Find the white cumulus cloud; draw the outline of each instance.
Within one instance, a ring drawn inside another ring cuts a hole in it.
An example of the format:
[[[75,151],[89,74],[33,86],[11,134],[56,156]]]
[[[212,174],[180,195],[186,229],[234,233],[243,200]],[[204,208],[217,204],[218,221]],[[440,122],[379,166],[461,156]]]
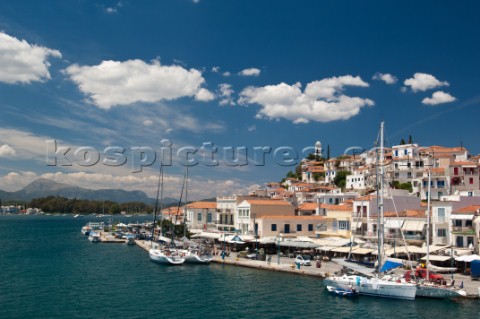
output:
[[[449,82],[442,82],[437,79],[432,75],[424,73],[415,73],[413,78],[406,79],[404,82],[404,86],[409,86],[412,90],[414,92],[420,91],[424,91],[438,87],[445,86],[449,86]]]
[[[193,69],[188,70],[178,65],[167,66],[161,65],[159,61],[155,60],[150,64],[137,59],[122,62],[116,61],[103,61],[100,65],[88,66],[71,65],[63,71],[69,75],[71,80],[77,84],[80,90],[88,96],[90,102],[102,109],[108,109],[116,105],[126,105],[138,102],[146,102],[151,103],[163,100],[171,100],[183,97],[190,97],[199,94],[202,85],[205,81],[200,71]]]
[[[251,104],[255,103],[261,105],[261,109],[257,114],[257,118],[279,119],[282,118],[293,121],[295,123],[308,123],[309,121],[326,122],[349,119],[349,118],[358,114],[362,107],[375,105],[373,101],[369,99],[357,97],[351,97],[343,94],[344,86],[351,86],[367,87],[368,83],[364,82],[360,77],[353,77],[347,74],[347,76],[328,78],[321,80],[308,83],[303,93],[299,82],[293,85],[282,83],[275,85],[270,85],[262,87],[247,87],[240,94],[239,104]]]
[[[396,83],[398,79],[393,75],[389,73],[382,73],[378,72],[371,78],[374,80],[379,80],[383,81],[387,84],[392,84]]]
[[[310,97],[315,98],[325,98],[327,99],[334,98],[336,94],[343,90],[345,86],[352,86],[367,87],[370,85],[365,82],[358,76],[354,77],[350,75],[328,78],[308,83],[305,89],[305,94]]]
[[[12,157],[16,155],[16,152],[14,148],[7,144],[5,144],[0,146],[0,157]]]
[[[234,92],[231,85],[226,83],[223,83],[218,86],[219,97],[220,95],[220,100],[219,104],[222,106],[229,105],[233,106],[235,103],[232,96]]]
[[[146,120],[144,120],[143,123],[145,126],[149,126],[153,124],[153,121],[148,119]]]
[[[422,101],[423,104],[431,105],[435,105],[452,102],[456,100],[456,98],[449,94],[442,91],[437,91],[435,92],[434,92],[431,98],[424,98]]]
[[[44,81],[50,79],[50,74],[48,68],[51,66],[47,60],[49,56],[61,58],[61,53],[57,50],[31,44],[24,40],[20,40],[4,33],[0,32],[0,81],[11,84],[18,83],[29,83],[35,81]]]
[[[196,100],[206,102],[213,100],[215,97],[213,93],[204,88],[202,88],[196,93],[195,98]]]
[[[246,76],[259,76],[261,72],[260,69],[256,68],[248,68],[239,72],[239,75]]]

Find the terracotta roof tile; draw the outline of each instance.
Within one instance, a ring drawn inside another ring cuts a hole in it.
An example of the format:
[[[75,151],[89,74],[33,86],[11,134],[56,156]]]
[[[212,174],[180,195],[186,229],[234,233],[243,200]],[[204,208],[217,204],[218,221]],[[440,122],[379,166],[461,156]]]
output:
[[[193,209],[216,209],[217,207],[217,203],[215,202],[205,202],[199,201],[197,202],[189,203],[187,207]]]

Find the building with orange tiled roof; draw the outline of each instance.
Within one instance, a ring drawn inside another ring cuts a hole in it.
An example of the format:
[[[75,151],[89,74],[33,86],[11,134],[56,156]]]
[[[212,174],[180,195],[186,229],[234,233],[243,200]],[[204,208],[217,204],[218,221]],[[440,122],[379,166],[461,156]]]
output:
[[[215,220],[215,216],[217,208],[217,203],[215,202],[199,201],[188,204],[186,208],[187,210],[187,224],[189,229],[193,231],[198,230],[207,230],[216,229]]]
[[[253,235],[253,227],[255,219],[264,216],[295,216],[295,209],[293,205],[286,201],[280,200],[252,199],[246,199],[237,206],[235,218],[235,228],[243,234],[246,235]]]
[[[183,211],[183,207],[178,208],[177,206],[174,206],[162,209],[162,213],[163,219],[166,219],[171,221],[176,224],[182,224],[183,222],[184,213]]]
[[[315,237],[315,229],[326,220],[324,216],[296,216],[274,215],[265,215],[256,219],[257,229],[257,235],[261,237],[275,237],[279,235],[286,236],[295,236],[297,237],[302,236]]]

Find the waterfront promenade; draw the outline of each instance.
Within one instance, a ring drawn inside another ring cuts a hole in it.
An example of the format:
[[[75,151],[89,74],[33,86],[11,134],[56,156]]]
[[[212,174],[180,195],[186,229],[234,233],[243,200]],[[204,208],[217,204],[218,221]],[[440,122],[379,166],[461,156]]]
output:
[[[289,273],[297,275],[314,276],[312,277],[324,278],[328,275],[341,270],[342,266],[328,261],[322,261],[320,268],[317,268],[314,261],[311,266],[301,266],[298,269],[293,258],[283,257],[278,258],[276,255],[271,255],[271,262],[253,260],[242,258],[237,258],[235,253],[231,253],[230,256],[223,259],[220,255],[213,256],[212,262],[217,263],[234,266],[246,267],[259,269],[267,271],[276,271]],[[480,281],[474,281],[468,276],[460,274],[454,274],[455,283],[459,286],[462,281],[468,298],[479,298]],[[137,245],[148,252],[151,246],[150,241],[136,240]],[[448,274],[444,274],[443,276],[448,279],[452,275]]]

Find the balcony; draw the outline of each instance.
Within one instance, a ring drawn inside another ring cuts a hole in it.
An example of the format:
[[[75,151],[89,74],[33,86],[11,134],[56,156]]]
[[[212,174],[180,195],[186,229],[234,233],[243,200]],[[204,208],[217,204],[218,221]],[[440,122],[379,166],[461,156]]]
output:
[[[452,233],[454,234],[471,235],[475,235],[475,232],[473,227],[471,226],[465,226],[461,227],[459,226],[453,226],[452,229]]]
[[[233,221],[218,220],[214,220],[213,223],[217,225],[225,225],[229,226],[230,225],[234,225]]]

